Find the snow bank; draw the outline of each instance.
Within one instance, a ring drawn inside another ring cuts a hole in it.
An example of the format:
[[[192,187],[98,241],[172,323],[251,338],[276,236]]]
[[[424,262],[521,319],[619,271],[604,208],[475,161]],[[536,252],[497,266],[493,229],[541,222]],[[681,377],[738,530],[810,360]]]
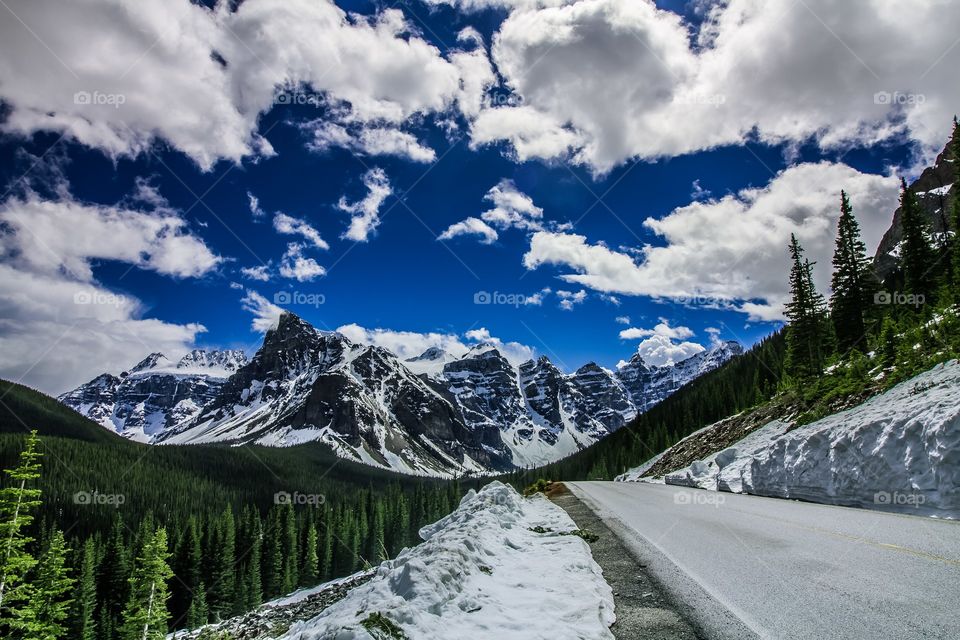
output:
[[[380,565],[374,578],[314,618],[294,624],[283,637],[288,640],[364,639],[388,636],[367,632],[380,614],[411,639],[487,638],[527,640],[532,638],[569,639],[613,639],[608,627],[615,621],[612,594],[586,543],[576,536],[558,534],[578,528],[567,514],[541,496],[525,499],[510,487],[494,481],[478,493],[471,491],[452,514],[419,531],[425,542]],[[538,526],[551,531],[544,533],[530,531]]]
[[[665,476],[665,483],[728,491],[949,518],[960,518],[960,364],[955,360],[940,365],[873,398],[863,404],[790,431],[785,422],[772,421],[729,448]],[[637,474],[627,473],[624,479],[634,479]]]

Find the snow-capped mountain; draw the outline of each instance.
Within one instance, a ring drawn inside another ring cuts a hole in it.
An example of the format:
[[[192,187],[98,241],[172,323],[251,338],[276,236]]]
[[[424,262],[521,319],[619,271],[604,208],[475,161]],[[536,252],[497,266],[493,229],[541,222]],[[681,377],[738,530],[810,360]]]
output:
[[[608,435],[694,378],[714,368],[742,351],[738,343],[723,343],[670,367],[649,367],[636,355],[615,373],[590,362],[571,374],[562,373],[546,356],[515,366],[492,344],[478,344],[459,358],[436,347],[404,362],[385,348],[354,343],[340,333],[319,331],[295,315],[284,312],[249,363],[237,352],[193,352],[174,365],[160,354],[153,354],[120,377],[105,374],[60,398],[63,402],[110,428],[131,437],[160,444],[253,443],[268,446],[288,446],[310,441],[323,441],[344,458],[412,474],[448,475],[542,465],[573,453]]]
[[[246,355],[240,350],[194,350],[175,363],[166,358],[161,352],[151,354],[126,371],[116,375],[105,373],[74,390],[60,396],[60,401],[111,430],[131,439],[146,442],[173,429],[197,415],[202,407],[216,397],[225,383],[246,361]]]

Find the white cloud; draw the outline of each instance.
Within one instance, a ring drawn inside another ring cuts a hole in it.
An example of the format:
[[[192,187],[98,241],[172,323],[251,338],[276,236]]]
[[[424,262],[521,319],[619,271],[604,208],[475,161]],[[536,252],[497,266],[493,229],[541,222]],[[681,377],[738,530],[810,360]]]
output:
[[[380,224],[379,211],[384,201],[394,192],[384,171],[379,168],[374,168],[367,171],[363,177],[363,183],[368,193],[360,200],[349,204],[345,197],[341,197],[337,206],[340,210],[353,214],[350,223],[342,237],[359,242],[367,242],[372,234]]]
[[[299,243],[290,243],[280,261],[279,272],[282,277],[296,280],[300,282],[309,282],[326,274],[326,269],[317,263],[315,259],[303,255],[303,245]]]
[[[696,202],[677,209],[662,219],[647,219],[644,224],[663,238],[664,246],[644,246],[638,257],[587,241],[586,236],[543,231],[535,233],[522,262],[530,270],[546,264],[566,266],[575,272],[561,275],[561,279],[603,292],[669,298],[689,304],[739,304],[738,308],[756,319],[781,319],[781,307],[787,295],[788,262],[786,248],[791,232],[796,234],[812,260],[816,260],[815,279],[822,292],[828,287],[836,221],[839,213],[839,191],[846,188],[864,232],[864,239],[870,252],[876,247],[897,201],[898,185],[894,178],[863,174],[843,164],[819,163],[794,166],[778,174],[766,187],[746,189],[716,201]]]
[[[632,322],[629,316],[619,316],[615,318],[615,320],[618,324],[628,325]]]
[[[0,97],[13,108],[1,127],[6,131],[28,135],[39,130],[60,131],[113,157],[143,153],[158,139],[164,139],[208,171],[219,158],[238,161],[244,156],[273,154],[270,144],[256,133],[259,115],[273,108],[277,91],[309,86],[329,102],[345,106],[346,121],[399,123],[414,116],[447,110],[461,90],[458,68],[412,31],[399,10],[389,8],[370,18],[349,15],[328,0],[248,0],[231,9],[230,3],[218,3],[214,10],[186,0],[171,0],[147,5],[121,0],[96,0],[69,7],[53,0],[11,0],[8,9],[20,18],[0,21],[0,37],[7,51],[17,52],[0,60]]]
[[[652,335],[641,342],[638,346],[638,352],[646,364],[653,366],[669,366],[681,361],[703,351],[704,347],[699,344],[687,341],[676,342],[665,336],[659,335]]]
[[[564,290],[557,290],[556,293],[557,297],[560,298],[559,307],[564,310],[572,311],[575,305],[580,304],[584,302],[587,296],[586,290],[581,290],[576,293]]]
[[[499,238],[498,233],[493,227],[503,230],[511,229],[534,230],[542,229],[543,210],[534,204],[532,199],[518,189],[511,179],[503,179],[485,193],[484,200],[489,202],[494,206],[482,213],[480,220],[472,216],[449,226],[437,239],[446,240],[463,235],[478,235],[482,244],[491,244]]]
[[[190,233],[184,220],[165,206],[147,211],[81,203],[69,197],[66,186],[56,189],[65,195],[62,200],[45,200],[33,193],[7,199],[0,206],[0,377],[21,382],[52,394],[61,393],[106,371],[123,371],[141,356],[159,350],[172,357],[188,351],[205,328],[199,323],[178,324],[142,317],[146,308],[135,296],[110,289],[95,280],[94,263],[117,262],[176,278],[196,277],[211,273],[222,261],[200,238]]]
[[[264,210],[260,206],[259,199],[249,191],[247,191],[248,205],[251,213],[255,219],[263,218],[266,215]]]
[[[302,125],[313,137],[308,146],[312,150],[322,152],[334,147],[343,148],[355,153],[373,156],[394,156],[422,163],[433,161],[437,156],[432,148],[423,145],[412,135],[394,127],[372,126],[362,126],[352,130],[343,125],[323,120],[315,120]]]
[[[535,351],[531,348],[516,342],[505,342],[491,335],[487,329],[481,328],[468,331],[463,337],[454,334],[434,332],[425,333],[378,328],[370,329],[353,323],[338,327],[337,331],[353,341],[362,344],[376,345],[387,349],[403,360],[418,356],[431,347],[438,347],[456,357],[461,357],[466,354],[470,347],[477,343],[487,343],[496,346],[503,356],[514,365],[518,365],[532,358]]]
[[[499,4],[516,6],[495,36],[491,55],[508,88],[523,97],[523,106],[483,109],[471,126],[471,141],[476,145],[507,141],[517,159],[569,157],[601,174],[630,158],[667,157],[743,141],[755,136],[769,142],[816,140],[825,148],[872,142],[903,132],[932,151],[940,151],[960,97],[960,86],[952,79],[960,58],[954,25],[960,21],[960,5],[946,1],[893,3],[883,0],[838,3],[827,0],[789,1],[732,0],[714,3],[700,32],[689,38],[690,26],[673,12],[657,9],[651,0],[578,0],[537,9],[537,3],[470,0],[465,5]]]
[[[273,224],[274,228],[278,233],[286,235],[298,235],[304,238],[314,247],[324,250],[329,249],[328,243],[322,239],[321,235],[314,227],[304,220],[299,219],[280,212],[274,215]]]
[[[641,329],[632,327],[621,331],[618,336],[622,339],[633,339],[657,336],[680,340],[693,337],[695,333],[687,327],[683,326],[671,327],[668,320],[664,318],[660,318],[660,322],[652,329]]]
[[[449,240],[455,237],[465,235],[479,235],[481,244],[491,244],[497,240],[499,236],[496,230],[491,227],[483,220],[473,217],[469,217],[464,220],[451,225],[443,232],[438,236],[437,240]]]
[[[270,265],[260,265],[262,266],[244,267],[240,269],[242,275],[247,279],[265,282],[270,280],[271,277],[270,272]]]
[[[251,327],[255,332],[264,333],[278,326],[279,319],[284,310],[280,307],[272,303],[256,291],[247,289],[241,301],[243,308],[254,316]]]

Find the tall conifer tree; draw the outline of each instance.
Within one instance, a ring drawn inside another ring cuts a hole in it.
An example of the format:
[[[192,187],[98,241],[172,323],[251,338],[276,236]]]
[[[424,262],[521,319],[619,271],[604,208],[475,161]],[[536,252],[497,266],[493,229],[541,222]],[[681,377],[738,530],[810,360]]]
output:
[[[0,490],[0,612],[13,611],[26,597],[26,585],[23,581],[26,574],[36,565],[37,561],[26,549],[33,539],[23,531],[34,521],[32,513],[40,504],[40,490],[31,486],[40,476],[40,453],[38,449],[39,439],[36,431],[32,431],[27,437],[16,468],[6,471],[9,481],[8,485]]]
[[[915,194],[907,187],[906,180],[901,178],[901,222],[903,230],[903,238],[901,258],[908,293],[918,296],[923,296],[925,302],[931,302],[935,286],[935,255],[928,236],[928,221],[917,200]]]
[[[875,288],[865,245],[861,238],[860,227],[854,215],[848,198],[845,192],[841,191],[841,213],[839,218],[833,263],[831,306],[832,317],[839,351],[845,353],[855,348],[863,349],[865,342],[867,309]]]

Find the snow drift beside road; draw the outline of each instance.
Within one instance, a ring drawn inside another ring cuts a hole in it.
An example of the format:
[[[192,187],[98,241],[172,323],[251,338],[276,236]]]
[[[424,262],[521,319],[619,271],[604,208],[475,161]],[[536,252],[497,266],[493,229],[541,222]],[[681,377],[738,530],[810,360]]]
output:
[[[960,364],[955,360],[940,365],[873,398],[863,404],[792,430],[782,421],[772,421],[730,447],[665,476],[665,483],[709,489],[804,500],[921,515],[960,518]],[[628,480],[638,479],[632,470],[622,477]]]
[[[288,640],[365,639],[373,637],[361,623],[377,612],[399,627],[410,639],[493,638],[499,640],[539,638],[564,639],[613,639],[608,627],[615,621],[612,593],[592,557],[588,546],[580,537],[558,534],[578,528],[567,514],[542,496],[525,499],[509,486],[494,481],[478,493],[471,491],[452,514],[420,530],[425,542],[380,565],[374,578],[311,620],[296,622],[283,637]],[[552,530],[541,534],[530,530],[536,527]]]

